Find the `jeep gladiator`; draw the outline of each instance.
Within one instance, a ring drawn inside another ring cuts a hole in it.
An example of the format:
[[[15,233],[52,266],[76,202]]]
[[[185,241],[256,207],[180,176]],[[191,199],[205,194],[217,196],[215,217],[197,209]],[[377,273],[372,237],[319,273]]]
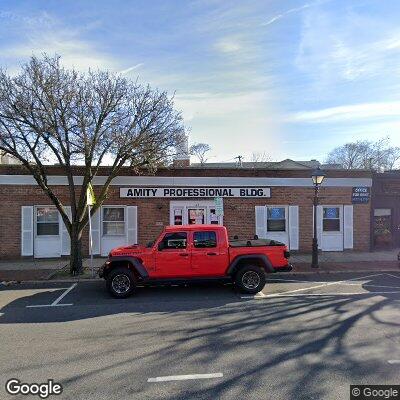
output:
[[[132,294],[138,285],[164,283],[188,282],[198,280],[223,280],[233,282],[239,290],[245,293],[255,294],[264,288],[267,273],[290,270],[291,266],[288,261],[290,254],[285,244],[272,240],[255,238],[251,240],[228,239],[228,232],[224,226],[212,225],[167,226],[154,243],[149,243],[146,247],[138,245],[123,246],[112,249],[105,264],[99,269],[99,275],[105,279],[107,288],[111,295],[118,298],[125,298]]]

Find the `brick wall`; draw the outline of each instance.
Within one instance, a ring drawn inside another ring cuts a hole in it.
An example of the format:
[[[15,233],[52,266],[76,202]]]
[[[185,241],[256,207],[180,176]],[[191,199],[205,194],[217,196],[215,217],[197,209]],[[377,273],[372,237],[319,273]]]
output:
[[[312,238],[312,209],[313,189],[301,187],[271,187],[271,198],[261,199],[242,199],[234,198],[224,199],[224,224],[228,229],[230,236],[251,237],[255,234],[255,205],[299,205],[299,223],[300,251],[310,251]],[[0,185],[0,196],[2,200],[0,204],[0,259],[20,257],[21,241],[21,205],[50,205],[49,201],[39,188],[32,186],[22,186]],[[111,187],[109,195],[105,204],[114,205],[136,205],[138,209],[138,242],[144,244],[154,239],[169,222],[169,206],[171,199],[164,198],[154,199],[128,199],[119,197],[119,187]],[[368,251],[370,247],[370,204],[365,205],[354,205],[354,250]],[[321,204],[330,205],[351,204],[351,188],[330,188],[321,188]],[[56,193],[66,205],[69,205],[67,187],[60,186],[54,188]],[[86,229],[84,233],[83,247],[86,254],[88,253],[88,234]]]

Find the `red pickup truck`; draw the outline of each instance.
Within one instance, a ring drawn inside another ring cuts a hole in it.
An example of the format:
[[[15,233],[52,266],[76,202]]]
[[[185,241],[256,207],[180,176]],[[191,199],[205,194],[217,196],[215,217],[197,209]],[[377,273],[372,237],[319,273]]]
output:
[[[99,271],[99,275],[105,279],[108,291],[116,298],[125,298],[132,294],[138,284],[173,283],[180,281],[208,280],[213,279],[233,281],[240,291],[253,294],[263,289],[266,281],[265,273],[292,269],[288,261],[290,254],[286,245],[276,241],[265,239],[240,240],[236,239],[229,241],[226,228],[222,226],[210,225],[190,225],[186,226],[167,226],[154,243],[150,243],[146,246],[133,245],[115,248],[109,254],[108,259]]]

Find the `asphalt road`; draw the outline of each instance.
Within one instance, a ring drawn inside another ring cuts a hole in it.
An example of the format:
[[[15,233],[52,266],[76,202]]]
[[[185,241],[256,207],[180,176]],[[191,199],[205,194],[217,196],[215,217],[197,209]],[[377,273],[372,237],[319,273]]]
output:
[[[261,293],[254,296],[240,295],[230,285],[142,288],[135,296],[125,300],[116,300],[109,297],[102,282],[20,284],[0,288],[0,399],[28,398],[7,395],[4,388],[7,379],[18,378],[24,382],[44,382],[51,378],[63,385],[64,390],[59,399],[328,399],[349,399],[349,384],[400,384],[400,273],[385,274],[274,275]]]

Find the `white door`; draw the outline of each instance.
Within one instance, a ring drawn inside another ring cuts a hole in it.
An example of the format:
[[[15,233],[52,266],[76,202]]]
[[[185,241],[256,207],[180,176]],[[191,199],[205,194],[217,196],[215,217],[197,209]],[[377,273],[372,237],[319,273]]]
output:
[[[34,258],[46,258],[61,257],[61,236],[60,234],[61,218],[57,209],[52,206],[36,206],[34,214],[35,236],[34,239]]]
[[[344,233],[343,224],[343,205],[338,205],[336,206],[320,206],[319,215],[320,232],[320,237],[321,243],[319,247],[324,251],[343,251],[343,244],[344,240],[343,231]]]
[[[103,206],[101,210],[101,256],[107,256],[112,249],[116,247],[122,246],[127,244],[126,241],[127,234],[126,225],[126,208],[123,206]]]
[[[216,211],[214,201],[170,201],[170,225],[180,225],[203,224],[218,224],[222,225],[224,217],[216,215]]]
[[[267,221],[267,227],[266,238],[278,241],[283,243],[289,246],[289,234],[288,211],[288,206],[267,206],[267,211],[266,215]]]

